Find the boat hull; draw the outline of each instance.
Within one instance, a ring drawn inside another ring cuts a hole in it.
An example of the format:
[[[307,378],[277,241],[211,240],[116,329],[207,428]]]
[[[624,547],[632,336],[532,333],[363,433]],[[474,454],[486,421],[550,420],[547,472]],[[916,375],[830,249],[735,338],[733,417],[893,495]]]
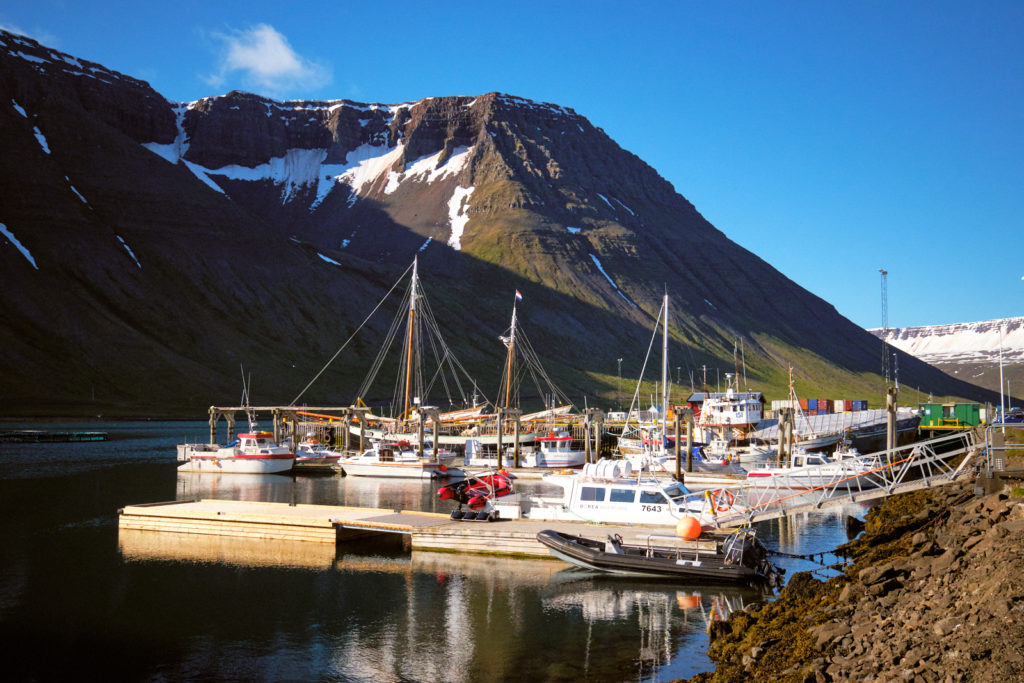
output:
[[[670,578],[696,583],[741,584],[768,580],[769,576],[754,568],[735,564],[727,564],[722,553],[716,551],[680,550],[651,553],[645,547],[620,545],[616,553],[612,544],[550,530],[538,532],[537,539],[555,556],[569,563],[592,570],[619,575]]]
[[[179,472],[218,473],[259,474],[276,474],[290,471],[294,465],[294,456],[277,456],[265,457],[243,456],[220,458],[213,456],[194,456],[177,467]]]
[[[343,469],[346,475],[376,477],[426,479],[448,477],[448,468],[436,463],[360,463],[341,461],[337,464]]]

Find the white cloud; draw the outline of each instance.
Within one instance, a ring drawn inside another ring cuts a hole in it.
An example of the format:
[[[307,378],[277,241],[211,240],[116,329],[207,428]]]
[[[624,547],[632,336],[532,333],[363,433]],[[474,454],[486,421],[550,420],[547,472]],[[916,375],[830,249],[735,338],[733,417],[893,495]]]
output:
[[[217,71],[206,79],[210,85],[221,86],[228,82],[234,74],[240,74],[245,88],[275,97],[294,95],[305,95],[304,91],[317,88],[330,82],[331,73],[329,68],[301,56],[291,46],[285,36],[268,24],[259,24],[242,31],[234,31],[229,34],[216,33],[211,35],[223,43],[223,49]]]
[[[40,29],[29,31],[17,25],[11,24],[0,17],[0,29],[18,35],[33,39],[40,43],[49,47],[57,48],[61,45],[58,37],[51,33]]]

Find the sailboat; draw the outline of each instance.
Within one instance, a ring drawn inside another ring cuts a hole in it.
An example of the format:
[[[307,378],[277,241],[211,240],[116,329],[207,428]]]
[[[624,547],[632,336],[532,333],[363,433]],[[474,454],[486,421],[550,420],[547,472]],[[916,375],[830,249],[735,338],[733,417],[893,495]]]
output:
[[[403,319],[406,325],[397,376],[399,389],[391,408],[399,410],[397,417],[374,416],[368,412],[363,415],[362,434],[370,436],[373,446],[357,456],[343,459],[337,464],[350,475],[426,478],[462,475],[460,471],[448,468],[441,460],[443,436],[436,435],[428,419],[428,411],[436,410],[422,404],[422,399],[431,390],[431,383],[424,383],[422,345],[425,340],[435,352],[440,351],[435,379],[447,368],[455,375],[461,368],[445,343],[427,305],[419,284],[418,259],[413,259],[407,309],[396,318],[389,335],[359,392],[358,403],[369,389],[382,365]],[[360,424],[350,426],[352,433],[360,434]],[[474,412],[459,410],[460,417]],[[453,455],[445,449],[446,461]],[[377,424],[376,429],[366,427],[372,422]],[[422,441],[422,453],[418,450]]]
[[[518,409],[518,387],[524,372],[531,374],[540,392],[551,397],[551,404],[543,410],[519,416],[521,428],[518,437],[521,449],[520,467],[581,467],[585,460],[585,450],[576,446],[567,431],[537,429],[538,425],[569,414],[572,409],[571,403],[551,382],[529,342],[518,326],[517,307],[521,295],[517,290],[513,302],[511,321],[508,334],[499,337],[506,348],[506,357],[498,393],[502,410]],[[496,412],[492,433],[480,429],[466,444],[465,464],[474,466],[497,467],[497,430],[502,429],[502,444],[509,449],[514,448],[515,435],[506,424],[498,425]],[[563,405],[554,405],[555,396],[563,400]],[[542,382],[546,388],[539,387]]]
[[[667,425],[669,398],[668,375],[668,325],[669,297],[666,291],[659,317],[659,323],[662,327],[661,405],[658,411],[658,419],[645,425],[638,425],[639,438],[625,436],[629,427],[627,418],[627,428],[619,439],[619,451],[637,470],[645,470],[675,472],[675,451],[670,447]],[[708,472],[746,474],[744,470],[737,465],[723,460],[706,458],[702,449],[694,449],[691,460],[696,471]],[[639,383],[634,397],[634,404],[639,393]],[[633,416],[633,406],[631,406],[628,416]]]

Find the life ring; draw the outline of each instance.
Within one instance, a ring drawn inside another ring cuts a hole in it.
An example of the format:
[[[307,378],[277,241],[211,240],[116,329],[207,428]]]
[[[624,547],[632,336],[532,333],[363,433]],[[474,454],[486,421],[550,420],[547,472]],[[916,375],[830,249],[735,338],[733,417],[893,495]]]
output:
[[[732,506],[735,499],[733,494],[727,490],[715,490],[711,492],[712,499],[715,505],[715,510],[718,512],[727,512]]]

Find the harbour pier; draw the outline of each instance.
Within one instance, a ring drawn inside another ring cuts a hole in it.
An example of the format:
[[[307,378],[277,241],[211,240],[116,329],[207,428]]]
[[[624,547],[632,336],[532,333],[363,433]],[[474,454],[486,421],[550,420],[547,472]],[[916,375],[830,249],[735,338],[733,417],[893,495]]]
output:
[[[205,499],[196,501],[177,501],[126,506],[118,511],[119,531],[137,532],[143,531],[204,536],[220,536],[281,543],[312,543],[337,546],[346,542],[375,534],[401,534],[408,549],[549,558],[549,551],[535,539],[537,534],[546,528],[576,534],[603,537],[618,533],[629,543],[643,543],[650,534],[666,534],[666,527],[649,525],[590,524],[583,522],[559,522],[521,519],[490,522],[469,522],[453,520],[448,514],[372,508]],[[710,550],[714,542],[692,542],[693,549]]]

